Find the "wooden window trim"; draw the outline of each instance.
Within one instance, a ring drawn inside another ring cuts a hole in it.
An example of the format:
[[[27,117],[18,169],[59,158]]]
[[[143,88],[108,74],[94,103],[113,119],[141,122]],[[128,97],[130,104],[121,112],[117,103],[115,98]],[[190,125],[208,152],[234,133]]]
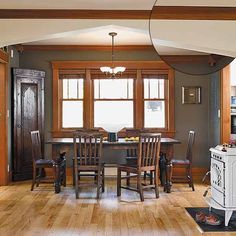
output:
[[[8,170],[8,117],[7,119],[8,107],[8,67],[9,57],[7,53],[0,49],[0,59],[1,67],[0,71],[1,83],[0,104],[1,102],[0,109],[0,124],[1,144],[0,149],[1,155],[0,164],[1,168],[0,175],[0,186],[4,185],[8,185],[9,181],[11,178],[11,174]]]
[[[59,75],[61,70],[71,71],[85,69],[86,78],[84,80],[85,85],[84,86],[84,128],[93,128],[94,123],[94,119],[93,108],[94,104],[93,94],[94,90],[91,75],[94,69],[98,71],[100,67],[109,65],[110,61],[52,61],[53,83],[53,124],[52,137],[70,137],[71,135],[72,128],[63,129],[61,128],[62,120],[62,112],[60,108],[60,94],[62,94],[60,90],[62,86],[59,86]],[[137,129],[142,129],[144,126],[144,106],[142,96],[143,98],[143,86],[142,71],[146,69],[145,73],[153,73],[154,70],[160,73],[168,75],[169,90],[167,103],[168,105],[167,112],[168,120],[166,129],[149,128],[144,130],[151,131],[155,131],[162,132],[164,136],[173,137],[175,132],[174,115],[174,70],[169,67],[168,65],[161,61],[116,61],[114,66],[123,65],[129,70],[136,70],[136,79],[134,79],[134,96],[133,100],[134,104],[134,127]]]

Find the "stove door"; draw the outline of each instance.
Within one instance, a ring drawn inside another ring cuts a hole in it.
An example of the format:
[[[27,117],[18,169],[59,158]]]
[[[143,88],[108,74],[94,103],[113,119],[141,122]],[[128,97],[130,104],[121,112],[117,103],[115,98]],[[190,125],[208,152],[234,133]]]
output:
[[[225,166],[224,162],[217,160],[213,158],[211,158],[211,186],[221,192],[224,193],[225,185]]]

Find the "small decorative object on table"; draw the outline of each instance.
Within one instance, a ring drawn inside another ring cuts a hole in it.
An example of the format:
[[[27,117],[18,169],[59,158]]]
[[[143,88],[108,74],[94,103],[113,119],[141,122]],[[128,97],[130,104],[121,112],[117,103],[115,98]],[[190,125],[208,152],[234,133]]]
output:
[[[114,142],[118,141],[118,137],[117,135],[118,131],[119,131],[126,126],[124,125],[126,124],[116,124],[118,123],[111,124],[111,123],[109,124],[105,123],[107,124],[102,123],[97,125],[101,127],[108,132],[108,134],[107,141],[110,142]]]
[[[118,140],[117,135],[117,133],[115,132],[108,132],[108,140],[107,138],[108,142],[116,142]]]
[[[228,147],[231,148],[235,148],[236,146],[236,140],[230,140],[228,144]]]

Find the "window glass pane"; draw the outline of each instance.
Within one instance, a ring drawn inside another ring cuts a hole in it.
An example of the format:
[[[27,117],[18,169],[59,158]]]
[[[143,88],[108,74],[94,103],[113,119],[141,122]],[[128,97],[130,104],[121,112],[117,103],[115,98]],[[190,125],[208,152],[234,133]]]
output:
[[[133,127],[133,102],[131,101],[95,101],[94,108],[94,126],[97,127],[101,127],[108,131],[112,132],[114,130],[107,130],[108,128],[113,127],[115,128],[114,132],[118,131],[124,127]]]
[[[149,99],[150,98],[149,95],[149,79],[144,79],[144,97],[145,99]]]
[[[159,80],[155,79],[150,79],[150,97],[148,98],[158,98],[158,94],[159,96],[158,91],[158,84]]]
[[[95,98],[106,99],[127,99],[128,97],[128,89],[131,90],[129,89],[133,90],[133,79],[105,79],[107,80],[102,79],[101,81],[100,79],[100,97],[98,97],[99,85],[99,84],[95,79],[94,84]],[[132,97],[131,97],[128,98],[132,98],[134,96],[131,93]],[[132,81],[131,83],[127,81]]]
[[[128,87],[129,91],[127,92],[129,93],[128,96],[129,94],[128,99],[132,99],[133,97],[133,80],[132,79],[128,79]]]
[[[164,128],[165,126],[165,105],[164,101],[145,101],[145,107],[144,116],[145,114],[144,120],[145,120],[144,124],[145,128],[157,127],[158,128]]]
[[[63,79],[63,98],[66,99],[68,98],[68,79]]]
[[[152,99],[156,98],[160,99],[164,99],[164,79],[144,79],[144,98],[147,99]]]
[[[159,82],[159,97],[160,99],[164,99],[164,95],[165,89],[164,85],[165,81],[164,79],[160,79]]]
[[[94,80],[94,98],[97,99],[99,98],[99,80]]]
[[[78,93],[78,98],[81,99],[83,99],[84,95],[84,80],[82,79],[78,79],[79,86],[78,91],[79,95]]]
[[[62,119],[62,126],[63,128],[78,127],[82,127],[83,125],[83,102],[81,101],[63,101],[62,108],[62,112],[63,116]]]
[[[83,97],[83,79],[63,79],[63,99],[82,99]]]
[[[77,87],[77,80],[75,79],[70,79],[68,80],[69,82],[69,86],[68,84],[69,88],[69,97],[67,98],[72,99],[76,99],[77,97],[77,90],[78,92]]]

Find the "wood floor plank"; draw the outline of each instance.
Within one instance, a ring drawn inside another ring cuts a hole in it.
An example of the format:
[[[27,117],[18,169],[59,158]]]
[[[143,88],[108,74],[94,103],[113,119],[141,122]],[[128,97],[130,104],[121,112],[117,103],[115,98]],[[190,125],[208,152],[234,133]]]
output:
[[[202,207],[207,206],[202,195],[206,188],[206,185],[196,184],[196,191],[194,192],[184,184],[174,184],[172,194],[164,193],[160,186],[160,198],[156,200],[154,191],[150,190],[144,192],[145,202],[140,202],[139,194],[126,190],[122,190],[121,197],[116,198],[116,178],[106,179],[106,188],[100,200],[96,200],[96,190],[84,189],[80,192],[79,199],[75,199],[75,193],[72,185],[68,184],[66,188],[62,188],[61,193],[55,194],[52,185],[42,185],[36,187],[34,191],[30,191],[30,182],[26,182],[15,183],[9,186],[0,187],[0,235],[8,236],[17,235],[23,236],[28,235],[58,236],[96,235],[120,235],[124,236],[129,235],[159,235],[163,236],[202,235],[197,225],[185,211],[184,207]],[[204,236],[218,235],[214,233],[204,233]],[[220,235],[233,235],[232,233],[221,233]]]

